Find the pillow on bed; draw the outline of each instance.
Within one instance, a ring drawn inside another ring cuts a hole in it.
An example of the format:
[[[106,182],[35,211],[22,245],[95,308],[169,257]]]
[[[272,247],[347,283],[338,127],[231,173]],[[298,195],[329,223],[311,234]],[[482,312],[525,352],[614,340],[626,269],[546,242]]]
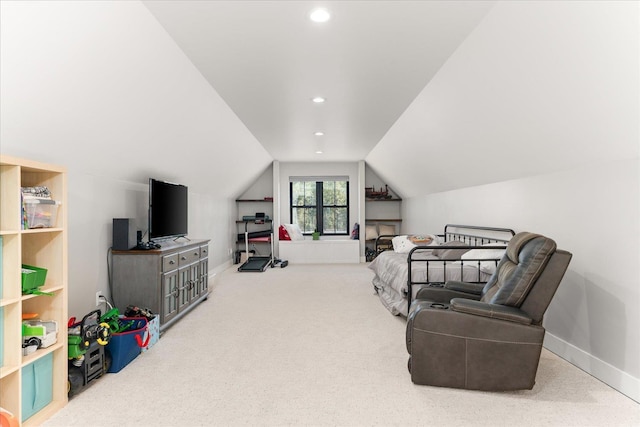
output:
[[[299,224],[284,224],[284,226],[290,237],[292,241],[299,240],[304,240],[304,237],[298,225]]]
[[[492,259],[501,259],[507,249],[472,249],[462,255],[461,259],[476,259],[476,261],[463,261],[466,265],[477,266],[478,262],[477,259],[491,259],[491,261],[480,261],[480,270],[485,273],[492,274],[496,271],[496,262]],[[495,246],[499,244],[494,243],[487,245],[482,246]]]
[[[400,235],[402,236],[397,236],[392,239],[392,244],[395,252],[400,253],[407,253],[411,251],[414,247],[418,246],[437,245],[437,237],[432,235]]]
[[[378,233],[375,225],[369,225],[365,226],[365,239],[368,240],[374,240],[378,238]]]
[[[442,249],[433,249],[433,255],[443,260],[454,260],[461,259],[462,255],[469,251],[471,249],[446,249],[447,246],[469,246],[465,243],[460,241],[453,241],[445,242],[439,247],[446,247]]]
[[[380,224],[379,226],[378,224],[379,235],[390,235],[392,236],[396,234],[394,225],[386,225]]]
[[[392,238],[392,242],[393,250],[398,253],[408,253],[412,248],[416,246],[416,245],[409,241],[406,235],[399,235],[401,236],[396,236]]]

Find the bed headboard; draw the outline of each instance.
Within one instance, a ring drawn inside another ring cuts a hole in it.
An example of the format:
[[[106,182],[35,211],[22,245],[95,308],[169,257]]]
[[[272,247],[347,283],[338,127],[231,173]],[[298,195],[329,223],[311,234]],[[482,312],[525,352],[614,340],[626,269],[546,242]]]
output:
[[[493,227],[487,227],[470,225],[448,224],[444,228],[444,232],[441,236],[445,242],[454,241],[460,241],[471,246],[479,246],[494,243],[506,243],[516,234],[512,229]]]

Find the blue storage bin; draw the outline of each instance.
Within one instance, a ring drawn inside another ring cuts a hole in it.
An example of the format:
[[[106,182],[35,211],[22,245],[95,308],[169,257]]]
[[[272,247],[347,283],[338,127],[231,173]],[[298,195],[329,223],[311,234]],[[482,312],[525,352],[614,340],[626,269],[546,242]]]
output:
[[[4,307],[0,307],[0,367],[4,367],[4,312]]]
[[[141,353],[141,349],[147,346],[149,341],[149,337],[147,333],[147,325],[148,323],[146,318],[135,318],[123,317],[122,321],[132,321],[134,322],[128,331],[112,334],[108,344],[106,345],[106,349],[109,353],[111,357],[111,364],[107,372],[110,373],[117,373],[137,357]]]
[[[52,401],[53,393],[53,354],[50,353],[25,366],[22,370],[22,420],[23,422],[42,409]]]
[[[4,298],[3,297],[3,266],[2,268],[3,262],[3,239],[1,235],[0,238],[0,299]]]

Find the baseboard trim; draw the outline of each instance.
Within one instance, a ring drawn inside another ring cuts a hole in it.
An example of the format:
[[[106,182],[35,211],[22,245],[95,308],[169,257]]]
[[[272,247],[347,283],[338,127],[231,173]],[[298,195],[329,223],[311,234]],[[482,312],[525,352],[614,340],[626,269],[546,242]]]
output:
[[[640,403],[640,380],[600,359],[569,343],[547,332],[544,341],[544,347],[555,354],[606,384],[635,401]]]
[[[216,275],[224,271],[233,265],[232,261],[230,260],[216,266],[209,270],[209,280],[211,284],[215,280]]]

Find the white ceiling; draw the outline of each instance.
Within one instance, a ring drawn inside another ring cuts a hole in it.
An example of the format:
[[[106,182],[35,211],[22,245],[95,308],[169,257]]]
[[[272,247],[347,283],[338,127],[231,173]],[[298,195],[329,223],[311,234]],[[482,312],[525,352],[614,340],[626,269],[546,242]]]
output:
[[[354,161],[364,159],[466,37],[481,21],[494,2],[471,1],[144,1],[145,5],[213,87],[276,161]],[[316,6],[326,7],[332,14],[331,20],[324,24],[313,23],[306,16]],[[326,96],[327,102],[320,105],[310,102],[313,96]],[[323,137],[314,136],[315,131],[325,132]]]

